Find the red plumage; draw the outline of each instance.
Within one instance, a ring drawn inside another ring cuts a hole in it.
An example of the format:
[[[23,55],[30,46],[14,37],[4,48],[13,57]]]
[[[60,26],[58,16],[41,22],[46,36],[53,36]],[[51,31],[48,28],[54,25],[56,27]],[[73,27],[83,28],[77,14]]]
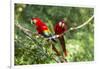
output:
[[[64,21],[62,21],[64,20],[60,21],[55,25],[54,29],[56,34],[60,34],[64,33],[67,29],[67,26],[66,26]]]
[[[64,21],[65,20],[62,20],[58,22],[54,27],[55,34],[60,35],[64,33],[66,30],[67,32],[67,26]],[[61,46],[62,44],[63,53],[64,51],[65,56],[67,56],[66,46],[65,45],[65,41],[63,35],[57,38],[59,39]]]
[[[51,37],[52,35],[52,34],[49,29],[47,25],[43,22],[42,22],[40,18],[32,18],[32,22],[34,22],[35,23],[37,32],[43,36],[47,38]],[[55,42],[57,41],[53,38],[49,39],[52,40],[54,42]]]
[[[32,21],[36,21],[36,26],[37,32],[40,34],[44,32],[42,31],[49,30],[47,26],[44,22],[42,22],[40,18],[32,18]]]

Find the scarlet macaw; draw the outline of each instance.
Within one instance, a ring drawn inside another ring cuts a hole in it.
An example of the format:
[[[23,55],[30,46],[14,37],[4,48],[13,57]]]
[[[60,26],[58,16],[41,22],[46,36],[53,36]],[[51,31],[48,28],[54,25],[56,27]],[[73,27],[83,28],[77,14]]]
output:
[[[64,21],[65,20],[63,20],[59,21],[54,27],[54,30],[56,35],[60,35],[64,33],[66,30],[67,32],[67,27]],[[67,53],[65,43],[64,36],[63,35],[57,38],[59,39],[61,46],[62,44],[62,48],[65,56],[67,56]]]
[[[31,21],[35,23],[37,32],[39,33],[37,34],[41,34],[43,36],[47,38],[51,37],[52,35],[47,25],[43,22],[42,22],[40,18],[32,18],[32,20]],[[51,40],[56,41],[54,39]]]

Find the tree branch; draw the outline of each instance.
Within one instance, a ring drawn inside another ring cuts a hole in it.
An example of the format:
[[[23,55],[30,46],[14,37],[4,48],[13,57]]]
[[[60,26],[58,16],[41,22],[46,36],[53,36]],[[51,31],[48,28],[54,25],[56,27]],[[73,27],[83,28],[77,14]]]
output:
[[[48,38],[46,38],[38,34],[34,33],[31,33],[33,32],[21,26],[21,25],[17,23],[15,24],[16,26],[17,27],[21,30],[28,36],[33,40],[32,35],[37,35],[42,38],[45,38],[47,41],[49,39],[50,41],[53,37],[55,39],[65,34],[66,32],[63,33],[59,35],[54,35]],[[83,27],[89,23],[94,17],[95,16],[91,16],[87,21],[80,25],[76,27],[72,27],[68,30],[66,31],[69,32],[70,31],[79,29]],[[35,38],[34,41],[36,41]]]
[[[76,27],[71,28],[68,30],[72,30],[81,28],[88,24],[94,17],[95,16],[91,16],[87,21],[80,25]]]
[[[21,30],[27,35],[31,37],[32,35],[32,31],[29,30],[23,27],[19,24],[18,23],[14,25],[19,28]]]
[[[33,35],[37,35],[31,32],[33,31],[30,31],[30,30],[23,27],[18,23],[15,23],[15,26],[18,28],[25,34],[32,40],[37,43],[39,44],[37,45],[40,45],[41,47],[41,45],[37,40],[33,38]]]

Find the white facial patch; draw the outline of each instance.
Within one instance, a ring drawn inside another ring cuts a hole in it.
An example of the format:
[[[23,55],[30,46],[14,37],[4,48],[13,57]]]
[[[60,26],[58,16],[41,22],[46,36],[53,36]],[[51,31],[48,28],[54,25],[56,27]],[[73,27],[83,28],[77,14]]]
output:
[[[64,27],[64,25],[66,24],[62,23],[62,27]]]
[[[32,21],[35,23],[38,21],[35,19]]]
[[[62,22],[59,22],[59,26],[62,26]]]

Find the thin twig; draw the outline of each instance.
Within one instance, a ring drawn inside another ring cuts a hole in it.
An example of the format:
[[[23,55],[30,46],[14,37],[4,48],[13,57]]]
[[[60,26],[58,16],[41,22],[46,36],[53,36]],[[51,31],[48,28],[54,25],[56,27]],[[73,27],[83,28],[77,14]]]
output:
[[[18,28],[25,34],[32,40],[37,43],[38,43],[38,45],[42,46],[37,40],[32,37],[33,35],[32,31],[30,31],[30,30],[25,28],[20,25],[21,24],[16,23],[15,26]]]
[[[76,27],[71,28],[68,30],[72,30],[81,28],[88,24],[94,17],[95,16],[91,16],[87,21],[80,25]]]

